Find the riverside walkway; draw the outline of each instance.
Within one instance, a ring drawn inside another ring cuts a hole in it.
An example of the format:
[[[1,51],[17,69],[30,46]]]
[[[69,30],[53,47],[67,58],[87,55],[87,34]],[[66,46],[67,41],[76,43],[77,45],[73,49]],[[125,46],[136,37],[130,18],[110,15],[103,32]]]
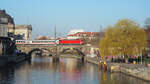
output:
[[[107,64],[107,70],[111,72],[117,72],[121,73],[119,72],[126,74],[140,79],[145,80],[150,82],[150,67],[145,64],[141,64],[139,63],[135,64],[129,63],[131,64],[122,63],[108,62],[107,62],[106,66]],[[96,65],[100,66],[99,63],[100,65],[100,60],[96,58],[97,57],[92,58],[90,57],[86,57],[86,61],[92,63],[96,64]],[[104,67],[104,60],[101,60],[102,61],[102,65],[101,65],[103,69]]]

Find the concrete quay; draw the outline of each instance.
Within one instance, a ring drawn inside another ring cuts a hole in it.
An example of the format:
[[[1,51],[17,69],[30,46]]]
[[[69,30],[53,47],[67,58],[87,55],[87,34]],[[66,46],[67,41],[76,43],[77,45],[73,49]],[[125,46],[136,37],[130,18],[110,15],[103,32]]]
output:
[[[148,81],[150,82],[150,67],[148,67],[145,65],[136,64],[132,64],[118,63],[108,63],[106,64],[107,66],[107,70],[111,72],[115,72],[124,73],[124,74],[132,76],[143,80]],[[98,59],[96,58],[94,58],[86,57],[86,61],[97,65],[103,68],[104,70],[104,65],[102,62],[101,66],[100,63]],[[101,61],[103,62],[105,61]]]
[[[148,67],[144,65],[136,64],[137,65],[129,64],[120,64],[120,71],[125,74],[135,77],[139,78],[143,80],[150,81],[150,67]]]

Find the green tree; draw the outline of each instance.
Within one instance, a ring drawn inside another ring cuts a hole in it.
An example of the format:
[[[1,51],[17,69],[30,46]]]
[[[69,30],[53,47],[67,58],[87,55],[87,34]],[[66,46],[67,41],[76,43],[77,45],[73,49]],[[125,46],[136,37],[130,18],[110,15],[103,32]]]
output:
[[[128,58],[130,56],[136,55],[142,53],[142,51],[146,46],[147,41],[146,40],[146,35],[144,29],[140,28],[140,26],[135,22],[131,20],[124,19],[119,21],[113,26],[110,26],[106,29],[105,36],[100,42],[100,51],[102,56],[104,57],[108,55],[118,56],[121,55],[126,58]]]

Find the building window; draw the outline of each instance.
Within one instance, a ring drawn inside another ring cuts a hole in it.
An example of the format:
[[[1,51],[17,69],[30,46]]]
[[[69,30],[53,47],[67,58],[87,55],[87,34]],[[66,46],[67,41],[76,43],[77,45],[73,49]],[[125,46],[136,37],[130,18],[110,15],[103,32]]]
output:
[[[6,18],[0,18],[0,22],[3,23],[8,23],[8,19]]]

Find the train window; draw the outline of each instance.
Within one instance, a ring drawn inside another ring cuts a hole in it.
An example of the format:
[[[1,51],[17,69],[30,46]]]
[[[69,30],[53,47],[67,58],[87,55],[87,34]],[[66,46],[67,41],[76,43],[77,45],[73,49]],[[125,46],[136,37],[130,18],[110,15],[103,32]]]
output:
[[[31,41],[34,43],[35,43],[35,41]]]

